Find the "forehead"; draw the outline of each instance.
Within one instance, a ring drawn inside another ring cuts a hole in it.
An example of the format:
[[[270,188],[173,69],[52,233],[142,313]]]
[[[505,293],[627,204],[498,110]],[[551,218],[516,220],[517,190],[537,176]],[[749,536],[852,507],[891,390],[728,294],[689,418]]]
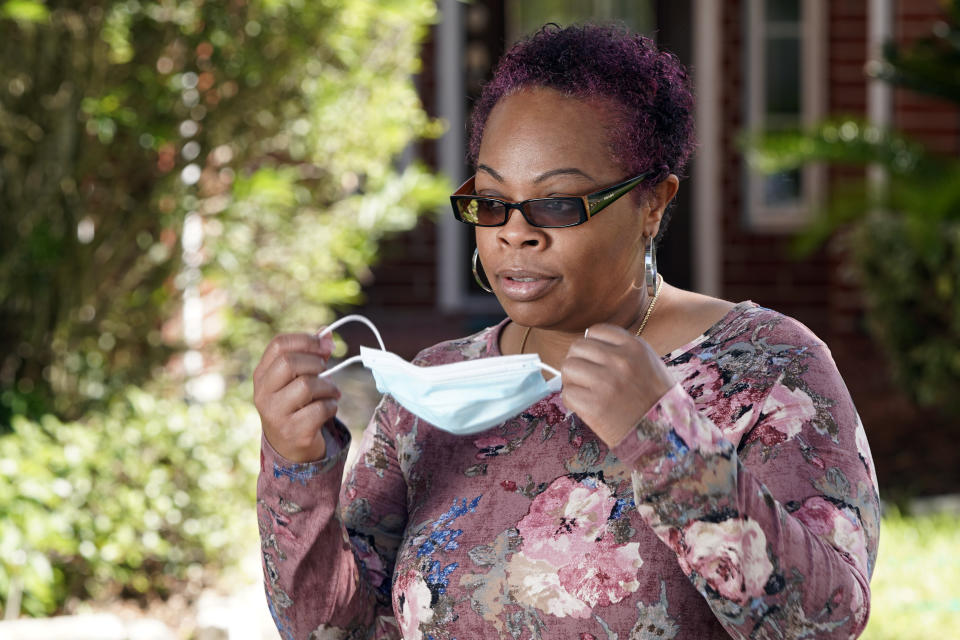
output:
[[[490,166],[502,174],[506,172],[514,175],[537,174],[562,166],[574,166],[598,178],[619,175],[620,171],[611,154],[610,136],[614,135],[611,109],[603,104],[565,95],[555,90],[546,88],[526,89],[501,99],[491,112],[485,126],[478,156],[478,162]]]

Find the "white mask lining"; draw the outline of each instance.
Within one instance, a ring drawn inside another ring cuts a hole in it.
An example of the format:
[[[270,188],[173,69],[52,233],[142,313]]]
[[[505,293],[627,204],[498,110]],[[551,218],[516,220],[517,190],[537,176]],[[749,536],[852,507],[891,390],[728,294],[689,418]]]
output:
[[[367,317],[357,314],[350,314],[335,321],[317,334],[320,337],[331,332],[337,328],[349,322],[355,321],[360,322],[369,327],[374,334],[382,351],[386,351],[385,345],[379,332],[375,325]],[[361,355],[355,355],[341,362],[332,368],[320,373],[318,377],[326,377],[346,367],[363,360]],[[537,364],[540,368],[556,376],[561,376],[560,372],[556,369],[538,360]]]

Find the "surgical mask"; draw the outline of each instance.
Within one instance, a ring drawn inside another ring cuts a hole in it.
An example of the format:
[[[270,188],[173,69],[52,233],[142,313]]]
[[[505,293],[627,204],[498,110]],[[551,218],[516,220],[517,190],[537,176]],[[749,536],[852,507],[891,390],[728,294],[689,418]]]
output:
[[[372,373],[379,391],[390,395],[407,410],[444,431],[456,435],[468,435],[478,433],[517,415],[538,401],[561,388],[561,377],[559,371],[541,362],[537,354],[499,356],[426,367],[417,366],[386,350],[378,330],[366,317],[349,314],[328,326],[318,335],[323,335],[350,321],[358,321],[367,325],[376,335],[381,350],[360,347],[360,355],[351,357],[319,375],[325,377],[360,360]],[[555,375],[548,381],[544,380],[541,369]]]

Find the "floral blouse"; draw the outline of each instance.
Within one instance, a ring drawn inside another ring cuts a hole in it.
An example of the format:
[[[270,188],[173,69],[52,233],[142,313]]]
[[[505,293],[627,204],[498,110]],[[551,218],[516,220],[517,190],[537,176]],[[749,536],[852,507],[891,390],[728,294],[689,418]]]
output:
[[[328,458],[299,465],[284,460],[263,440],[257,499],[267,600],[282,638],[392,638],[448,640],[492,637],[659,640],[678,638],[854,638],[864,629],[869,611],[869,581],[878,549],[879,507],[876,478],[864,430],[827,347],[800,322],[745,301],[700,337],[663,358],[677,382],[639,422],[634,433],[611,450],[554,393],[508,421],[475,436],[455,437],[417,418],[385,395],[364,434],[359,459],[340,486],[350,435],[339,422],[328,432]],[[500,355],[498,341],[505,322],[470,336],[423,350],[414,363],[425,366]]]

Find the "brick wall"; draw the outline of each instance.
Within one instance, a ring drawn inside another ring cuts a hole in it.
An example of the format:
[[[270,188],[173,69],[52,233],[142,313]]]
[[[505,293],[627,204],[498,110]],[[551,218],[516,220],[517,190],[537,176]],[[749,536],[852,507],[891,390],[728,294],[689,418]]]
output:
[[[832,264],[826,253],[822,251],[808,258],[793,260],[789,258],[789,236],[773,233],[758,233],[750,229],[745,220],[745,196],[743,189],[746,168],[736,140],[744,127],[745,95],[744,60],[745,34],[744,13],[742,0],[723,0],[722,36],[723,40],[722,126],[723,170],[721,181],[722,222],[723,296],[734,301],[749,299],[797,318],[820,334],[829,331],[829,316],[824,311],[828,304]]]
[[[895,126],[921,142],[933,151],[956,156],[960,150],[960,113],[954,104],[939,99],[924,97],[912,92],[898,89],[894,93]],[[942,19],[943,11],[942,3],[937,0],[912,0],[896,2],[895,22],[897,43],[905,46],[917,39],[928,36],[936,23]]]

